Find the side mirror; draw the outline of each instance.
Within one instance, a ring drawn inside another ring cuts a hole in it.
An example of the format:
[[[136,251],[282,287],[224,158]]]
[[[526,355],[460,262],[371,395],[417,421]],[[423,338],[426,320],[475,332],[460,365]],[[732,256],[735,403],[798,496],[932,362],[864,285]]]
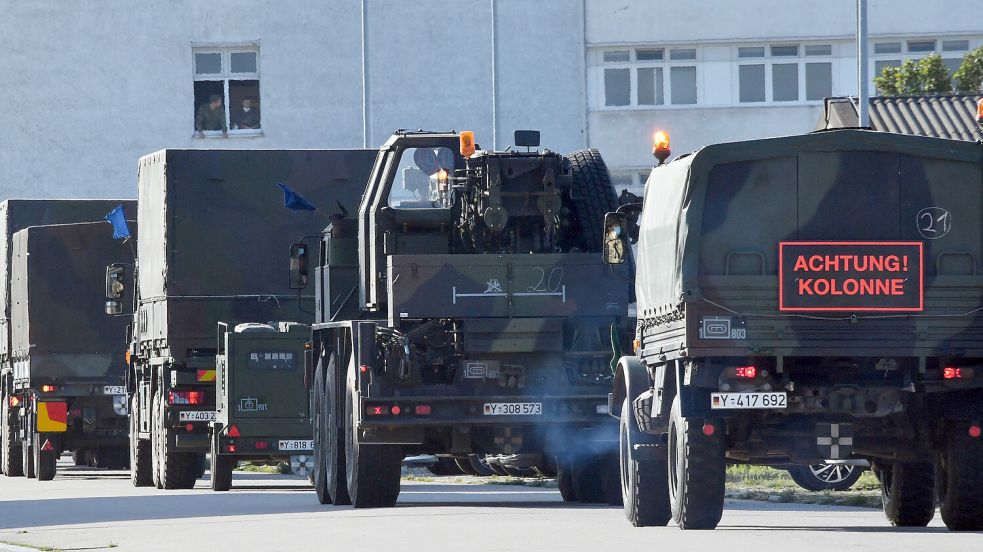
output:
[[[627,216],[619,212],[610,212],[605,215],[604,222],[603,253],[603,262],[607,264],[623,264],[626,260],[629,246],[627,227]]]
[[[302,243],[296,243],[290,246],[289,277],[289,283],[290,289],[302,290],[306,288],[308,284],[309,273],[308,266],[308,247]]]
[[[106,267],[105,286],[105,312],[109,315],[117,315],[122,313],[122,300],[124,296],[125,288],[125,266],[120,264],[114,264]]]

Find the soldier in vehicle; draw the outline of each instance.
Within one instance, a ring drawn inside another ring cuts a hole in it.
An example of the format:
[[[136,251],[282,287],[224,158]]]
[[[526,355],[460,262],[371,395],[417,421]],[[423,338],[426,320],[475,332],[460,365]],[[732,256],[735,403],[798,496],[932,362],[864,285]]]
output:
[[[620,223],[614,222],[607,226],[605,234],[605,244],[604,253],[606,257],[605,262],[613,264],[620,264],[624,262],[624,240],[622,237],[622,227]]]
[[[204,137],[204,131],[215,131],[220,130],[223,132],[223,136],[227,136],[228,128],[226,122],[224,110],[222,106],[222,97],[217,94],[212,94],[209,98],[208,103],[200,105],[196,115],[195,124],[195,128],[200,137]]]

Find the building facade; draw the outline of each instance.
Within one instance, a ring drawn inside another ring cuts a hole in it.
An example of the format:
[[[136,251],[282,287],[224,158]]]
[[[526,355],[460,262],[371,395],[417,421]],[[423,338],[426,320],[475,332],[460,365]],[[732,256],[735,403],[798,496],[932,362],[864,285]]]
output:
[[[811,131],[821,113],[823,97],[855,95],[854,0],[808,3],[771,0],[680,2],[665,0],[294,0],[290,2],[162,0],[119,0],[69,5],[51,0],[26,3],[6,2],[0,18],[0,75],[0,197],[134,197],[137,157],[162,148],[376,148],[397,128],[471,129],[483,148],[506,148],[516,128],[541,129],[543,146],[561,152],[589,146],[601,149],[619,186],[638,186],[651,163],[650,136],[656,127],[669,130],[677,154],[708,143]],[[870,0],[871,74],[885,65],[938,50],[953,65],[970,49],[983,44],[975,0],[943,0],[927,5],[913,0]]]

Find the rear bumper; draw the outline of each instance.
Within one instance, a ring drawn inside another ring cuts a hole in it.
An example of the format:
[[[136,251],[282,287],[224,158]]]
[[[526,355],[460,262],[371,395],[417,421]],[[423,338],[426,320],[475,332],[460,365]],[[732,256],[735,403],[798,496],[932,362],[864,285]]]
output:
[[[608,414],[607,394],[568,396],[503,395],[482,397],[440,396],[398,396],[361,398],[361,427],[366,428],[431,427],[445,426],[554,425],[568,424],[589,425],[611,423]],[[494,415],[488,405],[503,403],[531,405],[540,405],[541,414]],[[382,414],[369,414],[370,410],[374,413],[377,406],[382,408]],[[429,414],[417,413],[427,411],[418,407],[429,407]]]

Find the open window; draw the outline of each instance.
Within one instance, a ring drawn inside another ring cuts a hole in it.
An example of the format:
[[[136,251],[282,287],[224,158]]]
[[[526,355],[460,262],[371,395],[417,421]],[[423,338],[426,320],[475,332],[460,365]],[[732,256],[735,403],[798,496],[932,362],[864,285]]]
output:
[[[194,106],[193,116],[195,137],[202,138],[233,136],[256,136],[262,133],[258,45],[240,45],[223,47],[193,47],[194,83]]]

